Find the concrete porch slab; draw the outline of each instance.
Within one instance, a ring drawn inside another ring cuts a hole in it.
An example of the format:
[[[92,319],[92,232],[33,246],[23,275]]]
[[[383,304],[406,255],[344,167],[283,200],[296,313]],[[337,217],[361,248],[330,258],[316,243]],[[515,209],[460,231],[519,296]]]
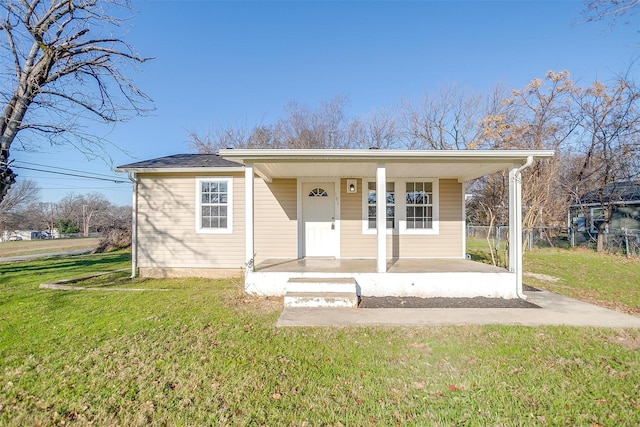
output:
[[[304,258],[302,259],[267,259],[256,265],[255,272],[325,273],[376,273],[376,259],[344,259],[322,258]],[[387,273],[435,273],[458,272],[497,273],[506,272],[504,268],[497,267],[482,263],[464,259],[431,258],[431,259],[391,259],[387,261]]]

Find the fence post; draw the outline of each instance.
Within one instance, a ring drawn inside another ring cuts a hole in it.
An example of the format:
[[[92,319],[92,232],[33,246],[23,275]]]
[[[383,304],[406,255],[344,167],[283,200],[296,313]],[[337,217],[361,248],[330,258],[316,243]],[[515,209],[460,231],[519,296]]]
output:
[[[570,240],[570,244],[572,248],[575,248],[575,243],[576,245],[575,238],[575,231],[573,226],[569,227],[568,230]]]
[[[622,228],[623,232],[624,230],[625,247],[626,257],[628,258],[630,257],[629,250],[628,233],[626,228]]]

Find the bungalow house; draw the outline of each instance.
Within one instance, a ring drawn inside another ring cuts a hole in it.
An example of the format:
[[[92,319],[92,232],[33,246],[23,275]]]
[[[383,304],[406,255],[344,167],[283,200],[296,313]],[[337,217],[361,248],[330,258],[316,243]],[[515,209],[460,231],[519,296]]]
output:
[[[553,151],[533,150],[484,151],[332,150],[293,150],[226,149],[215,155],[184,154],[165,157],[120,166],[117,170],[128,173],[134,183],[133,204],[133,274],[158,277],[244,275],[246,292],[258,295],[286,295],[304,294],[310,298],[319,293],[337,295],[346,289],[352,294],[372,296],[522,297],[521,171],[538,158],[553,157]],[[467,260],[465,248],[465,181],[503,170],[509,170],[510,241],[509,270]]]
[[[581,237],[588,240],[590,236],[597,235],[599,226],[606,221],[605,217],[608,209],[608,217],[607,228],[612,231],[631,230],[640,230],[640,181],[611,182],[602,188],[589,191],[582,195],[570,208],[569,214],[570,222],[569,226]]]

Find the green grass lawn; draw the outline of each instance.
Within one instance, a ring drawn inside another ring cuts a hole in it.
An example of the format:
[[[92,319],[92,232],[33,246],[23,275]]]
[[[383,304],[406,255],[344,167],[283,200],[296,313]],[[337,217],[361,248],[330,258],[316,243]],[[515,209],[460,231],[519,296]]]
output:
[[[599,254],[585,249],[570,250],[546,249],[527,252],[524,257],[524,264],[525,270],[550,276],[556,279],[544,280],[535,277],[525,276],[524,282],[538,287],[610,308],[636,315],[640,315],[640,258],[627,258],[619,255]]]
[[[538,425],[631,426],[640,424],[640,330],[620,329],[497,326],[276,328],[274,324],[281,309],[282,300],[246,297],[239,280],[129,280],[127,272],[97,278],[82,285],[147,289],[125,292],[39,290],[38,283],[128,266],[126,251],[0,265],[0,425],[267,425],[271,426],[426,425]],[[550,269],[539,272],[560,275]]]

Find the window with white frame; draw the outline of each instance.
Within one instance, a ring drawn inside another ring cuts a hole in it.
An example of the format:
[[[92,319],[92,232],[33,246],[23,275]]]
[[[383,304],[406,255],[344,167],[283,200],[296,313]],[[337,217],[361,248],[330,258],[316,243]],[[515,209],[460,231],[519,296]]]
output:
[[[406,182],[405,204],[406,214],[405,222],[406,229],[425,230],[433,229],[434,215],[434,203],[433,182]]]
[[[196,229],[198,232],[211,233],[228,233],[232,232],[232,178],[196,178],[197,192],[197,208]]]
[[[439,234],[439,179],[409,178],[398,178],[391,182],[387,182],[387,206],[386,210],[387,222],[387,233],[412,234]],[[363,199],[363,234],[375,233],[376,227],[376,185],[375,180],[363,180],[363,186],[366,190]]]
[[[368,182],[367,203],[367,229],[372,230],[376,230],[376,211],[377,213],[376,204],[377,197],[376,190],[376,181]],[[386,229],[395,229],[395,205],[396,201],[395,190],[395,186],[394,182],[386,182]]]

